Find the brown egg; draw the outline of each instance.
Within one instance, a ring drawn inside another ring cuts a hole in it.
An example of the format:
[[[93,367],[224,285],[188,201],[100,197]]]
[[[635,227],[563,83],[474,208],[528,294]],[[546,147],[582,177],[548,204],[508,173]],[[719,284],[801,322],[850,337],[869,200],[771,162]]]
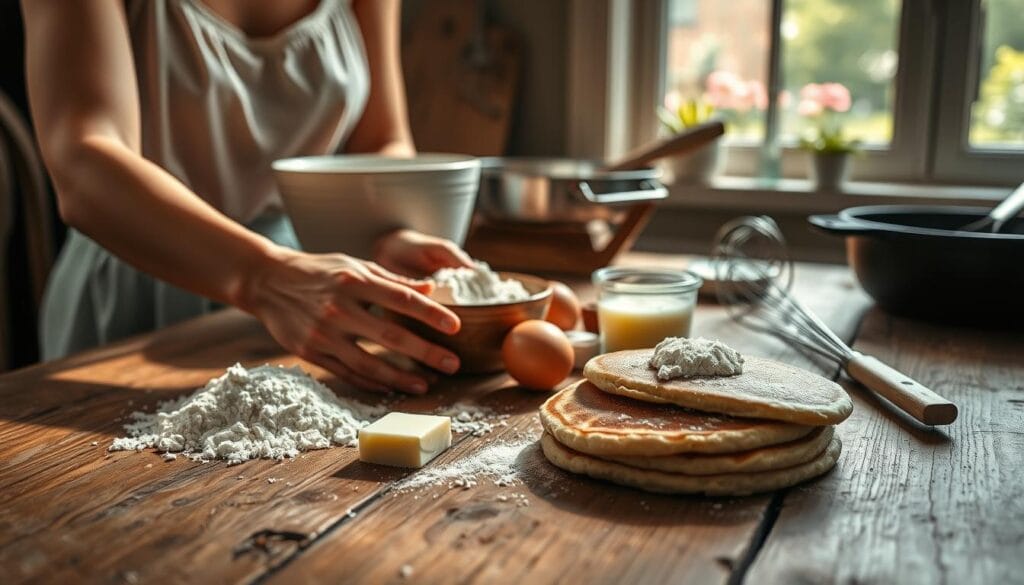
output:
[[[574,328],[580,316],[580,303],[572,289],[562,282],[551,281],[552,290],[553,294],[551,304],[545,319],[563,330],[570,330]]]
[[[554,388],[568,376],[573,369],[574,355],[572,346],[564,332],[552,323],[539,320],[528,320],[517,325],[505,337],[502,348],[502,356],[508,373],[524,387],[539,390],[549,390]]]

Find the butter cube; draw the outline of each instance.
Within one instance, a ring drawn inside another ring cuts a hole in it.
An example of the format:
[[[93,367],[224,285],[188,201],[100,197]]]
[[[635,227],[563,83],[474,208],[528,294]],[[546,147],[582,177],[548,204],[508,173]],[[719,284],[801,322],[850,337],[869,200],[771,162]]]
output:
[[[392,412],[360,430],[358,436],[360,461],[393,466],[413,468],[420,468],[452,445],[450,417]]]

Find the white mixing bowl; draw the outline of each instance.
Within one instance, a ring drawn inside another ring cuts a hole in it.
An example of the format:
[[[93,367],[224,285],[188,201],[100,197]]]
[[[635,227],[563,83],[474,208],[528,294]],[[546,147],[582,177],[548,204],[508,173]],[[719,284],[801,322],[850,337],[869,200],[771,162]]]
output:
[[[286,209],[304,250],[317,253],[340,252],[362,258],[371,258],[376,238],[395,229],[408,228],[424,233],[449,239],[462,246],[467,234],[479,185],[480,161],[472,156],[448,154],[420,154],[413,158],[401,159],[372,155],[342,155],[292,158],[275,161],[272,166]]]

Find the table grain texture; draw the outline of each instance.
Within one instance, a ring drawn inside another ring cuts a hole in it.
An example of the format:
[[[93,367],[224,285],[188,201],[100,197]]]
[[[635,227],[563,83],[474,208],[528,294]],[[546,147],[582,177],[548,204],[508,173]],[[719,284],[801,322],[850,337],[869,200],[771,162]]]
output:
[[[252,461],[235,466],[178,459],[167,463],[154,453],[107,453],[107,448],[133,410],[152,410],[158,402],[190,392],[234,363],[301,365],[339,393],[372,402],[381,398],[345,387],[322,370],[283,352],[251,317],[229,310],[121,343],[0,376],[0,583],[86,582],[91,583],[281,583],[1024,583],[1024,334],[929,325],[893,317],[871,306],[845,266],[800,264],[795,293],[845,340],[923,382],[960,405],[960,420],[946,429],[929,429],[917,425],[859,387],[840,378],[856,402],[853,416],[838,428],[845,447],[836,469],[821,479],[786,490],[744,498],[671,497],[645,493],[568,474],[549,465],[534,445],[520,455],[522,484],[501,487],[485,480],[469,489],[432,486],[411,492],[392,488],[411,472],[360,463],[353,448],[311,451],[289,461]],[[425,413],[464,400],[510,414],[507,425],[481,437],[457,435],[452,448],[432,465],[458,460],[496,440],[540,435],[536,409],[548,395],[519,388],[505,375],[441,378],[428,395],[401,397],[392,408]],[[716,304],[701,302],[693,333],[722,339],[742,352],[776,358],[835,379],[839,373],[835,365],[813,360],[772,338],[737,327]],[[681,265],[682,257],[629,254],[622,263]],[[593,295],[587,283],[575,282],[584,299]]]

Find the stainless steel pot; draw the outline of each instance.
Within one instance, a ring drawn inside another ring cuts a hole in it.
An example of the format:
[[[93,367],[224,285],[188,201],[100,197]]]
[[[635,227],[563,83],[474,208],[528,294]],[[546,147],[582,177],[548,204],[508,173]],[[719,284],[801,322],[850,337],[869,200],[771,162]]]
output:
[[[620,220],[629,204],[664,199],[669,194],[659,180],[660,171],[652,168],[622,171],[605,171],[602,162],[576,159],[494,157],[481,159],[481,186],[476,209],[489,219],[522,222],[554,222],[585,223],[592,220],[600,219],[614,222]]]

